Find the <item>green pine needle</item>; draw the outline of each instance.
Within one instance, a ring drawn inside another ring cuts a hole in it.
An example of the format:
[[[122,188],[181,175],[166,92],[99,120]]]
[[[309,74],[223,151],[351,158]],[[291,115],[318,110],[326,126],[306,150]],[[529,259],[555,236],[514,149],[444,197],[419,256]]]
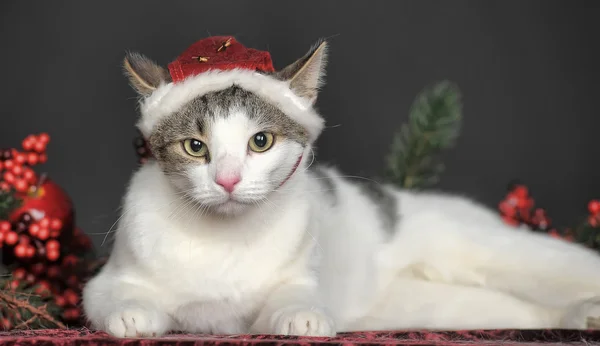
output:
[[[12,211],[19,207],[21,203],[20,199],[16,197],[16,191],[12,190],[10,191],[6,191],[0,190],[0,220],[7,220]]]
[[[390,153],[387,158],[387,175],[391,181],[404,188],[415,189],[429,187],[438,183],[439,177],[444,170],[444,165],[436,158],[441,152],[454,146],[461,129],[462,115],[462,108],[460,91],[455,85],[447,81],[442,81],[424,89],[417,97],[410,110],[408,123],[403,125],[393,139]]]

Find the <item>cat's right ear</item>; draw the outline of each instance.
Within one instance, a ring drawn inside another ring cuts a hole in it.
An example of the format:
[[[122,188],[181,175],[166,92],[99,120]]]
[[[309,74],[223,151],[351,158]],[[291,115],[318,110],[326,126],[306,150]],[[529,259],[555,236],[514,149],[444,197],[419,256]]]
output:
[[[144,97],[149,95],[163,83],[171,82],[171,77],[168,71],[164,68],[158,65],[150,59],[141,54],[133,52],[128,52],[125,57],[123,62],[124,72],[126,76],[129,80],[131,85],[138,94]]]

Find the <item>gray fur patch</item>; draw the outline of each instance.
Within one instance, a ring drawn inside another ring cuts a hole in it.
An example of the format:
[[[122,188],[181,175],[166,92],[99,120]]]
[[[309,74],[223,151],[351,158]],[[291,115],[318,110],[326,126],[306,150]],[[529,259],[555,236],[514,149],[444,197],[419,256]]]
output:
[[[332,178],[326,170],[322,165],[316,165],[310,170],[315,174],[318,184],[323,187],[323,192],[325,192],[331,201],[332,205],[336,205],[338,201],[337,190],[334,182]]]
[[[237,86],[233,86],[226,89],[209,93],[198,97],[187,103],[178,111],[159,122],[151,136],[149,142],[152,151],[167,172],[181,171],[184,166],[199,160],[176,152],[177,146],[186,138],[196,138],[203,141],[207,138],[210,131],[210,125],[216,117],[227,117],[232,110],[239,109],[244,110],[248,117],[258,123],[262,130],[271,132],[278,137],[283,137],[306,146],[308,139],[308,133],[303,127],[290,118],[278,108],[252,93]]]
[[[361,191],[377,206],[384,230],[390,235],[394,234],[398,220],[398,199],[390,191],[386,189],[385,185],[369,180],[361,180],[359,184]]]

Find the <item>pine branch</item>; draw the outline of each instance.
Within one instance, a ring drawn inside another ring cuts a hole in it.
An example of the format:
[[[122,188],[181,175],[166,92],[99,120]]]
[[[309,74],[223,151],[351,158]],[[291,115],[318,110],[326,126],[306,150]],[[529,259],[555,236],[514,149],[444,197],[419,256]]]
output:
[[[11,212],[20,206],[21,200],[16,197],[16,192],[13,188],[9,191],[5,191],[0,188],[0,220],[7,220],[9,217]]]
[[[447,81],[443,81],[424,89],[418,96],[411,107],[408,123],[402,125],[401,129],[395,136],[393,140],[390,153],[387,158],[387,174],[389,179],[401,187],[415,189],[435,185],[439,180],[439,176],[444,170],[444,166],[437,157],[441,152],[454,146],[461,129],[462,113],[462,106],[460,100],[460,91],[455,85]]]
[[[10,318],[14,329],[24,328],[28,329],[53,327],[64,329],[67,327],[59,320],[60,310],[43,297],[23,291],[21,287],[14,289],[0,290],[0,313],[6,318]]]

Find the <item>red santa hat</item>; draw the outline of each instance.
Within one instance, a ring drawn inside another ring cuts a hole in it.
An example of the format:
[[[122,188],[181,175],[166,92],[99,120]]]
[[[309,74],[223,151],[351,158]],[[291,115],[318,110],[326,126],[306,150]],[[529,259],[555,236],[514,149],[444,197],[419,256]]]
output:
[[[318,136],[324,126],[324,121],[313,108],[313,100],[308,100],[295,94],[292,90],[288,81],[278,79],[270,74],[275,71],[269,52],[245,47],[234,38],[229,36],[217,36],[203,39],[193,44],[168,66],[172,81],[160,85],[147,97],[141,100],[141,107],[142,117],[137,125],[145,136],[149,136],[159,120],[167,116],[195,98],[207,93],[225,89],[234,85],[252,92],[281,109],[286,114],[305,128],[313,141]]]

